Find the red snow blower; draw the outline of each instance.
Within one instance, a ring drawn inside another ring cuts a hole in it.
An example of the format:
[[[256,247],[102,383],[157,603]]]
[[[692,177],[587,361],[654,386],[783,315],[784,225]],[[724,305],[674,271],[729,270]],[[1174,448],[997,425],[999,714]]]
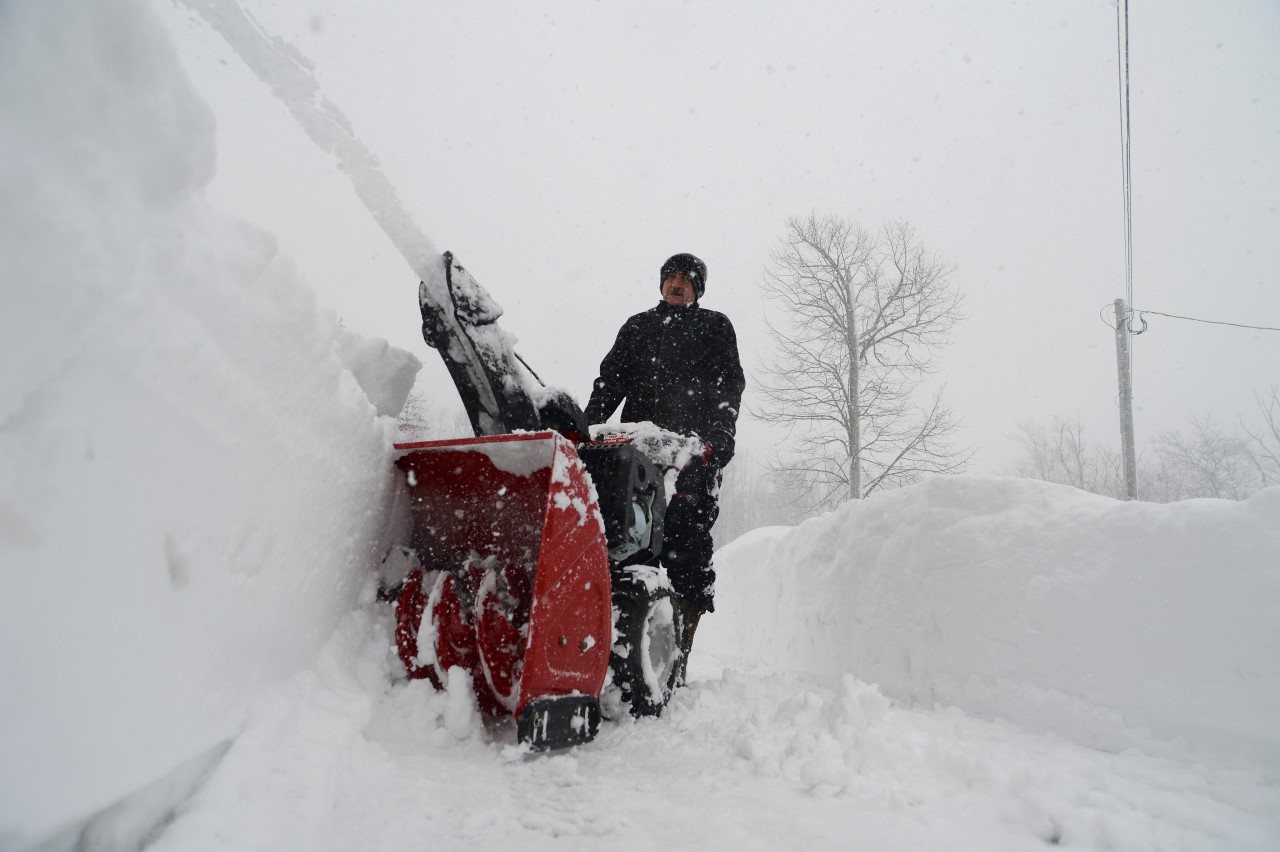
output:
[[[666,498],[661,467],[673,459],[618,437],[592,444],[580,411],[567,394],[530,384],[496,321],[498,312],[481,287],[446,253],[443,257],[447,301],[424,283],[420,290],[424,337],[445,359],[477,437],[395,445],[409,498],[411,532],[406,546],[416,560],[396,599],[396,642],[410,678],[426,678],[443,689],[451,667],[468,671],[481,709],[492,716],[514,715],[519,740],[541,751],[586,742],[596,736],[604,702],[609,710],[644,715],[660,714],[683,670],[680,647],[683,624],[664,573],[656,567]]]

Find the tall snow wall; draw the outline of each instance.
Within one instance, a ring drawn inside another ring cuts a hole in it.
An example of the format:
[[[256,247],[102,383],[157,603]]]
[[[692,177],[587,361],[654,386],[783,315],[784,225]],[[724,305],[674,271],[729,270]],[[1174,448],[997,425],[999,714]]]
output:
[[[1280,763],[1280,488],[1267,489],[1242,502],[1197,500],[1168,505],[1120,502],[1062,486],[1022,479],[977,476],[940,478],[852,503],[794,528],[767,528],[743,536],[717,554],[717,610],[699,630],[699,647],[732,665],[830,676],[850,673],[902,702],[950,706],[1105,749],[1189,750],[1206,758]]]
[[[394,422],[385,416],[402,406],[419,364],[410,354],[342,333],[266,234],[211,210],[200,195],[215,166],[213,116],[186,80],[170,41],[148,4],[134,0],[49,0],[0,4],[0,372],[0,846],[32,837],[112,801],[235,735],[249,697],[258,687],[307,663],[357,597],[383,537]]]

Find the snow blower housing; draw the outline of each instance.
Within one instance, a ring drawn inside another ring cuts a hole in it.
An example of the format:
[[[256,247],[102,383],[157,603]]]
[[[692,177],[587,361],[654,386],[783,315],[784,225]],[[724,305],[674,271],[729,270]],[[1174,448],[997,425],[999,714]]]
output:
[[[490,715],[514,715],[519,739],[537,749],[559,748],[593,739],[601,718],[601,699],[639,715],[661,713],[681,672],[681,621],[664,574],[656,565],[665,506],[664,471],[638,446],[615,434],[599,443],[590,443],[581,412],[567,394],[532,385],[495,321],[500,313],[484,291],[446,254],[443,258],[446,301],[425,281],[420,289],[424,338],[440,352],[468,411],[476,437],[397,445],[397,464],[409,493],[411,532],[407,545],[417,559],[396,600],[396,646],[410,677],[428,679],[442,689],[453,666],[468,670],[481,709]]]

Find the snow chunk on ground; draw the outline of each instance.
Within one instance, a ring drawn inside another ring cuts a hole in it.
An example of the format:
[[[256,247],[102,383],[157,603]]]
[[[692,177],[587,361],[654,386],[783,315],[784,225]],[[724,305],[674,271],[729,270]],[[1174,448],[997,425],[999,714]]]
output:
[[[422,364],[418,358],[409,352],[395,348],[382,339],[364,337],[340,328],[338,336],[340,358],[344,366],[351,372],[379,416],[398,417],[403,410]]]
[[[926,706],[947,705],[1110,750],[1138,747],[1162,754],[1180,750],[1177,739],[1203,757],[1228,757],[1280,763],[1280,619],[1280,488],[1264,490],[1245,502],[1198,500],[1172,504],[1124,503],[1048,483],[1000,477],[948,477],[853,502],[796,528],[757,530],[717,554],[717,612],[699,628],[699,647],[736,665],[837,676],[847,673],[878,685],[892,698]]]

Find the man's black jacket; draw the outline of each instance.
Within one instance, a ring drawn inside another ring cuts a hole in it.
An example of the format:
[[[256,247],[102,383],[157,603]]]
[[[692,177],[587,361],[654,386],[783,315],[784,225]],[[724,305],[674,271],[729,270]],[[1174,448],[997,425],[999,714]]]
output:
[[[662,302],[654,308],[628,318],[603,361],[585,412],[589,423],[605,422],[624,398],[623,422],[651,421],[667,430],[696,434],[713,447],[713,462],[722,467],[734,454],[736,423],[745,381],[738,354],[736,335],[730,320],[721,313],[701,308],[697,303],[682,308]]]

